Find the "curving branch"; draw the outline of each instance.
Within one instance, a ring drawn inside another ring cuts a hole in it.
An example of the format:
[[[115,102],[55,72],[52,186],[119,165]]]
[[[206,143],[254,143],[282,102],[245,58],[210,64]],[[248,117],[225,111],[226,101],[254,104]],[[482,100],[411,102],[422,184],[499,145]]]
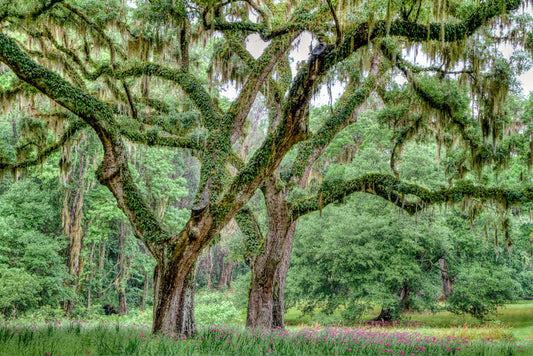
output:
[[[332,115],[325,119],[321,127],[312,138],[304,142],[299,146],[297,156],[291,169],[290,176],[290,180],[303,188],[313,164],[323,153],[329,144],[339,132],[356,120],[355,112],[368,98],[377,85],[378,81],[379,64],[380,60],[379,55],[373,55],[370,72],[365,81],[359,87],[356,82],[350,81],[344,92],[337,102]]]
[[[41,164],[41,163],[51,155],[56,152],[62,147],[77,133],[87,126],[85,122],[81,120],[75,119],[77,120],[71,120],[70,124],[66,130],[61,135],[58,140],[44,148],[38,152],[35,158],[29,159],[14,163],[2,162],[0,159],[0,172],[3,171],[10,170],[14,171],[27,168]]]
[[[8,0],[1,5],[0,10],[0,22],[4,21],[7,18],[16,18],[20,20],[28,19],[29,20],[35,20],[41,15],[49,10],[55,5],[64,1],[65,0],[45,0],[40,2],[40,6],[38,6],[31,11],[27,13],[19,13],[10,11],[10,7],[14,1],[12,0]]]
[[[483,203],[494,202],[502,205],[506,208],[513,205],[528,203],[533,201],[533,187],[521,189],[512,189],[478,186],[468,181],[460,181],[456,183],[455,187],[436,190],[432,191],[417,185],[406,183],[390,175],[380,174],[368,174],[349,181],[324,182],[316,195],[310,198],[294,202],[291,206],[292,215],[294,219],[311,212],[320,210],[329,204],[343,200],[346,196],[358,192],[364,192],[378,196],[403,209],[411,215],[415,214],[432,205],[448,203],[456,203],[468,199],[476,199]],[[415,201],[408,201],[407,196],[413,196],[419,199]]]
[[[33,86],[59,104],[78,116],[94,129],[99,138],[104,150],[103,161],[97,171],[98,180],[109,188],[114,195],[118,204],[132,224],[134,235],[145,241],[156,259],[160,260],[164,258],[163,252],[155,247],[155,242],[161,242],[170,241],[171,235],[163,229],[155,215],[140,193],[134,182],[129,169],[127,151],[117,129],[117,125],[112,109],[106,104],[77,87],[72,85],[58,75],[34,62],[31,58],[18,47],[15,41],[3,33],[0,33],[0,62],[5,63],[22,80]]]
[[[492,161],[494,148],[487,147],[479,136],[474,128],[475,124],[470,116],[470,111],[466,101],[462,100],[460,93],[456,92],[443,90],[439,87],[427,85],[417,79],[413,73],[413,66],[408,62],[402,58],[401,54],[388,43],[384,41],[381,46],[383,52],[396,67],[401,70],[411,85],[416,94],[432,108],[444,114],[444,117],[449,120],[451,124],[457,127],[462,138],[467,144],[471,152],[472,161],[474,168],[480,168],[483,162],[488,162]]]
[[[410,21],[402,19],[397,19],[390,24],[390,31],[387,32],[387,22],[383,20],[378,21],[371,27],[369,23],[363,23],[346,32],[342,43],[335,51],[331,51],[329,57],[335,64],[344,59],[359,48],[368,44],[370,40],[390,36],[402,37],[414,42],[440,41],[451,42],[462,40],[471,35],[481,27],[486,24],[494,17],[508,13],[519,8],[522,0],[489,0],[480,3],[477,7],[473,8],[469,15],[463,21],[456,23],[439,23],[421,24],[415,21]],[[444,31],[444,37],[441,35]]]
[[[156,146],[189,149],[197,151],[203,150],[207,138],[196,135],[196,137],[187,137],[162,131],[152,126],[143,125],[133,119],[124,119],[119,122],[121,135],[133,142],[144,144],[150,146]]]
[[[291,42],[298,35],[295,32],[290,38],[282,40],[279,44],[273,43],[267,48],[262,56],[256,61],[246,49],[236,36],[231,34],[227,35],[228,44],[230,44],[232,49],[253,72],[247,81],[236,102],[242,103],[235,107],[231,106],[229,113],[233,112],[238,113],[233,120],[233,129],[231,135],[231,142],[234,143],[242,135],[242,131],[244,124],[258,92],[261,91],[268,97],[274,100],[277,106],[281,106],[282,94],[278,85],[270,76],[271,71],[285,53],[281,48]],[[263,84],[266,80],[268,84],[266,90]],[[260,63],[264,63],[263,68],[260,68]],[[267,63],[263,58],[269,59]],[[270,54],[275,52],[276,55]]]
[[[211,97],[203,87],[200,81],[193,75],[180,69],[174,69],[148,62],[143,62],[120,71],[114,71],[108,66],[102,66],[98,73],[106,73],[113,77],[120,79],[131,77],[138,77],[143,75],[152,76],[156,76],[176,83],[181,86],[184,91],[190,98],[196,106],[202,115],[202,121],[205,127],[210,130],[214,130],[218,129],[221,120],[221,116]]]
[[[330,11],[335,23],[336,35],[336,45],[338,45],[341,43],[342,39],[342,33],[339,21],[334,8],[331,2],[331,0],[327,0],[328,8],[329,6]]]

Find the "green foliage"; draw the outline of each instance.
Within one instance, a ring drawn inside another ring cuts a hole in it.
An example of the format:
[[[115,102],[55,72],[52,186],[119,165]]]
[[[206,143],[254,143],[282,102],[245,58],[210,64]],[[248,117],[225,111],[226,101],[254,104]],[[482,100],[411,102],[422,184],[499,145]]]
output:
[[[238,310],[229,296],[218,292],[212,292],[210,293],[200,294],[195,297],[195,317],[199,325],[207,326],[208,325],[220,325],[237,324],[242,322],[242,313]]]
[[[467,313],[481,320],[486,320],[489,314],[494,314],[499,306],[503,305],[506,301],[514,299],[519,295],[519,285],[512,277],[513,272],[509,269],[497,269],[495,270],[484,268],[478,264],[470,266],[463,266],[460,271],[455,277],[454,290],[450,298],[448,309],[455,313]]]
[[[57,203],[57,179],[51,180],[33,178],[22,181],[14,182],[0,197],[0,264],[2,268],[2,280],[4,284],[0,296],[4,300],[3,309],[11,301],[11,308],[15,307],[20,311],[32,309],[45,305],[55,306],[71,292],[63,286],[67,276],[63,258],[61,254],[65,244],[62,239],[59,213],[60,209]]]
[[[4,316],[16,316],[18,312],[34,308],[38,305],[41,288],[37,278],[22,269],[16,268],[5,268],[0,269],[0,307]]]

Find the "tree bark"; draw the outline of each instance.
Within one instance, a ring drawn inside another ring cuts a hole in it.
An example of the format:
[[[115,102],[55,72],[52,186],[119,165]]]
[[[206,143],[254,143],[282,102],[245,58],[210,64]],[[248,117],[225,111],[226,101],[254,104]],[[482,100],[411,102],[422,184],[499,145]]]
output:
[[[292,252],[296,222],[292,222],[293,226],[288,230],[286,238],[286,248],[283,252],[282,260],[276,275],[275,280],[273,299],[273,313],[272,328],[285,328],[284,317],[284,291],[287,274],[289,268]]]
[[[229,287],[229,278],[231,274],[231,271],[233,267],[233,261],[226,261],[226,259],[229,255],[229,251],[225,247],[219,246],[219,252],[217,258],[219,265],[219,269],[217,287],[219,291],[224,287]]]
[[[184,276],[178,272],[170,277],[169,268],[162,268],[157,266],[156,278],[154,282],[156,285],[155,289],[154,305],[153,333],[160,332],[166,334],[176,333],[187,334],[193,334],[196,332],[194,320],[194,289],[193,272]]]
[[[443,258],[439,260],[439,261],[441,272],[441,278],[443,286],[443,298],[445,299],[449,298],[453,291],[453,287],[451,279],[449,278],[447,265],[446,260]]]
[[[219,278],[217,288],[219,291],[224,287],[230,288],[230,278],[233,267],[233,261],[222,261],[220,268]]]
[[[274,310],[276,310],[276,326],[283,326],[283,288],[292,250],[292,245],[296,223],[290,219],[289,207],[285,200],[285,195],[283,190],[278,189],[276,178],[272,177],[265,182],[263,191],[268,213],[268,230],[263,247],[253,262],[251,287],[250,288],[246,326],[252,328],[261,328],[270,329],[274,324]]]
[[[170,334],[174,333],[183,334],[194,334],[196,331],[194,316],[194,296],[196,276],[197,271],[196,266],[196,261],[201,252],[201,245],[196,238],[193,242],[180,251],[178,246],[170,255],[169,259],[160,260],[155,268],[154,279],[154,311],[152,332],[157,333]],[[186,228],[182,233],[188,233]]]

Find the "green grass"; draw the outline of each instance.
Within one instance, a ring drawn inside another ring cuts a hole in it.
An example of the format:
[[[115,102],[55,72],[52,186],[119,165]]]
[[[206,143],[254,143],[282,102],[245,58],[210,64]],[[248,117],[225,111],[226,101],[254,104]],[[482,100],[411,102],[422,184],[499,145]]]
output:
[[[373,329],[357,329],[337,327],[323,327],[251,332],[241,328],[223,327],[201,328],[195,337],[182,335],[162,336],[149,334],[149,325],[136,325],[102,324],[94,325],[84,322],[76,322],[68,324],[3,325],[0,329],[0,355],[41,355],[45,356],[56,355],[249,355],[372,355],[381,354],[410,355],[529,355],[533,353],[533,343],[528,343],[500,340],[470,340],[453,336],[432,336],[433,328],[424,333],[407,330]]]
[[[285,330],[250,332],[240,326],[230,327],[201,327],[195,337],[181,335],[167,336],[150,334],[150,313],[134,313],[127,317],[105,316],[89,321],[60,320],[49,322],[39,322],[35,319],[22,319],[10,322],[0,322],[0,355],[42,355],[260,355],[370,355],[385,354],[404,355],[533,355],[533,303],[517,303],[500,309],[494,320],[483,325],[468,316],[459,316],[445,312],[435,314],[423,313],[406,315],[404,322],[396,327],[367,329],[363,326],[351,328],[336,326],[322,326],[340,319],[340,310],[330,316],[322,314],[306,315],[292,308],[286,315],[286,322],[299,327],[292,326]],[[198,325],[208,324],[199,319]]]
[[[468,315],[457,315],[449,312],[429,313],[411,313],[404,315],[404,319],[399,326],[405,328],[409,326],[413,330],[427,333],[432,331],[439,334],[464,334],[471,338],[488,337],[510,339],[520,341],[533,342],[533,301],[520,301],[513,304],[509,304],[499,309],[496,315],[492,316],[491,320],[484,323]],[[336,310],[330,317],[319,312],[312,315],[306,314],[295,308],[291,308],[287,311],[285,318],[287,325],[295,326],[314,325],[319,324],[323,325],[332,324],[341,320],[340,310]],[[370,313],[364,316],[362,320],[369,320],[379,315],[379,308],[374,308]]]

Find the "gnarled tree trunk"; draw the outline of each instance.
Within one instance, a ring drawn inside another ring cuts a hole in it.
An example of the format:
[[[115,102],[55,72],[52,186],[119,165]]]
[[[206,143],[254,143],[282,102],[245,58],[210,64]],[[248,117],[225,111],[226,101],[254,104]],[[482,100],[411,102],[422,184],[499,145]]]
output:
[[[285,328],[284,317],[284,291],[287,274],[289,267],[291,258],[296,222],[293,222],[294,227],[290,228],[286,235],[286,249],[283,250],[282,260],[276,273],[273,298],[272,328]]]
[[[292,241],[296,224],[290,217],[290,213],[283,190],[278,189],[275,178],[270,178],[265,183],[263,191],[268,213],[268,231],[263,244],[263,249],[259,252],[252,265],[252,278],[249,296],[246,326],[252,328],[271,328],[274,324],[273,314],[276,309],[276,324],[282,324],[277,326],[283,326],[283,288],[292,250]]]
[[[171,263],[164,266],[157,264],[154,279],[154,305],[153,328],[154,333],[160,332],[166,334],[176,333],[189,334],[193,334],[196,332],[194,319],[194,292],[195,288],[194,267],[187,272],[182,269],[174,270]]]

